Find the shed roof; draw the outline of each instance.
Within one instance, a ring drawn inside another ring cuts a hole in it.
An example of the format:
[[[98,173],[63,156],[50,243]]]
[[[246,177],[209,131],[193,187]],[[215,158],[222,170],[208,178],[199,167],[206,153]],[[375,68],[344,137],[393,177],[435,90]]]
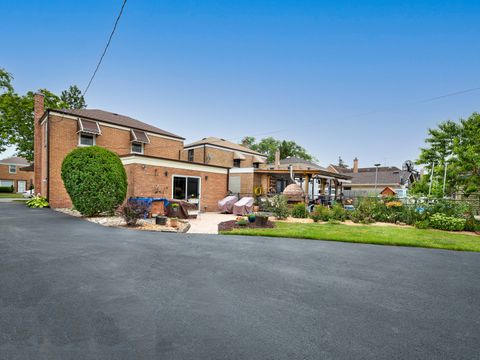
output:
[[[26,158],[15,156],[11,156],[13,157],[10,157],[0,160],[0,164],[9,164],[23,166],[27,166],[31,164],[25,159]]]

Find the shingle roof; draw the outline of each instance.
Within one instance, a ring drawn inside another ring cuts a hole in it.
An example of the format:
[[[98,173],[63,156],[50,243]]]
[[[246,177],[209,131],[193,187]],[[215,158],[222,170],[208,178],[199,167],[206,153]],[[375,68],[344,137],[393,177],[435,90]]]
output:
[[[31,164],[26,160],[27,159],[20,157],[14,156],[12,157],[11,157],[0,160],[0,164],[11,164],[23,166],[27,166]]]
[[[53,111],[63,113],[69,115],[77,116],[122,126],[126,127],[145,131],[157,134],[176,138],[184,140],[184,138],[175,134],[166,131],[156,127],[132,118],[128,116],[118,114],[97,109],[63,109],[59,110],[51,110]]]
[[[400,185],[402,180],[406,182],[409,178],[410,174],[408,171],[399,170],[398,168],[382,169],[381,171],[379,168],[378,175],[377,184],[386,185]],[[351,185],[374,185],[376,175],[375,171],[360,171],[360,168],[358,173],[349,172],[344,174],[351,176]]]
[[[264,157],[267,155],[255,151],[248,148],[239,144],[237,144],[227,140],[215,137],[207,137],[189,144],[185,145],[185,149],[192,147],[206,144],[207,145],[212,145],[234,150],[240,151]]]

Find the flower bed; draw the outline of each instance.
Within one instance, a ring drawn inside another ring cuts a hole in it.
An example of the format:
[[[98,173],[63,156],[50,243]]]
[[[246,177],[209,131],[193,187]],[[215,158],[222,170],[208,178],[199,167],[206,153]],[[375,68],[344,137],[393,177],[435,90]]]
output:
[[[218,226],[218,231],[230,231],[234,229],[241,229],[248,228],[252,229],[259,228],[274,228],[275,226],[273,222],[269,221],[268,220],[264,226],[260,226],[258,223],[254,222],[252,223],[248,222],[243,225],[238,224],[238,220],[231,220],[229,221],[221,222]]]

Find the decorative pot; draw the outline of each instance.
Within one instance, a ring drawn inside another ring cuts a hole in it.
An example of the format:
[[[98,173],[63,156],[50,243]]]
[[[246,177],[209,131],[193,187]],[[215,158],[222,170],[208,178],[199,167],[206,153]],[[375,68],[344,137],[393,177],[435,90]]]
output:
[[[248,216],[248,220],[250,223],[254,223],[256,218],[256,216],[254,215],[250,215]]]
[[[178,220],[175,218],[171,218],[170,221],[170,227],[174,227],[174,228],[178,227]]]
[[[258,205],[254,205],[253,208],[253,212],[258,212],[259,210],[259,206]]]
[[[157,216],[155,221],[157,225],[166,225],[167,221],[167,217],[165,216]]]
[[[266,216],[260,215],[262,216],[257,215],[255,219],[256,224],[259,226],[266,226],[266,225],[268,221],[268,217]]]

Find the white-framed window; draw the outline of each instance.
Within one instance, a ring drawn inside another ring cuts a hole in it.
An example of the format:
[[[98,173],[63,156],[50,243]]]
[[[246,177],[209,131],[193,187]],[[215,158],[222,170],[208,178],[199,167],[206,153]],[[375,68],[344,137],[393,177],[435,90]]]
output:
[[[0,187],[9,187],[14,186],[14,181],[12,180],[0,180]]]
[[[12,174],[16,174],[17,172],[17,166],[15,165],[9,165],[9,173]]]
[[[91,134],[81,133],[79,133],[79,141],[78,145],[81,146],[94,146],[95,144],[95,135]]]
[[[144,144],[140,142],[132,142],[131,145],[131,153],[143,154],[144,152]]]

